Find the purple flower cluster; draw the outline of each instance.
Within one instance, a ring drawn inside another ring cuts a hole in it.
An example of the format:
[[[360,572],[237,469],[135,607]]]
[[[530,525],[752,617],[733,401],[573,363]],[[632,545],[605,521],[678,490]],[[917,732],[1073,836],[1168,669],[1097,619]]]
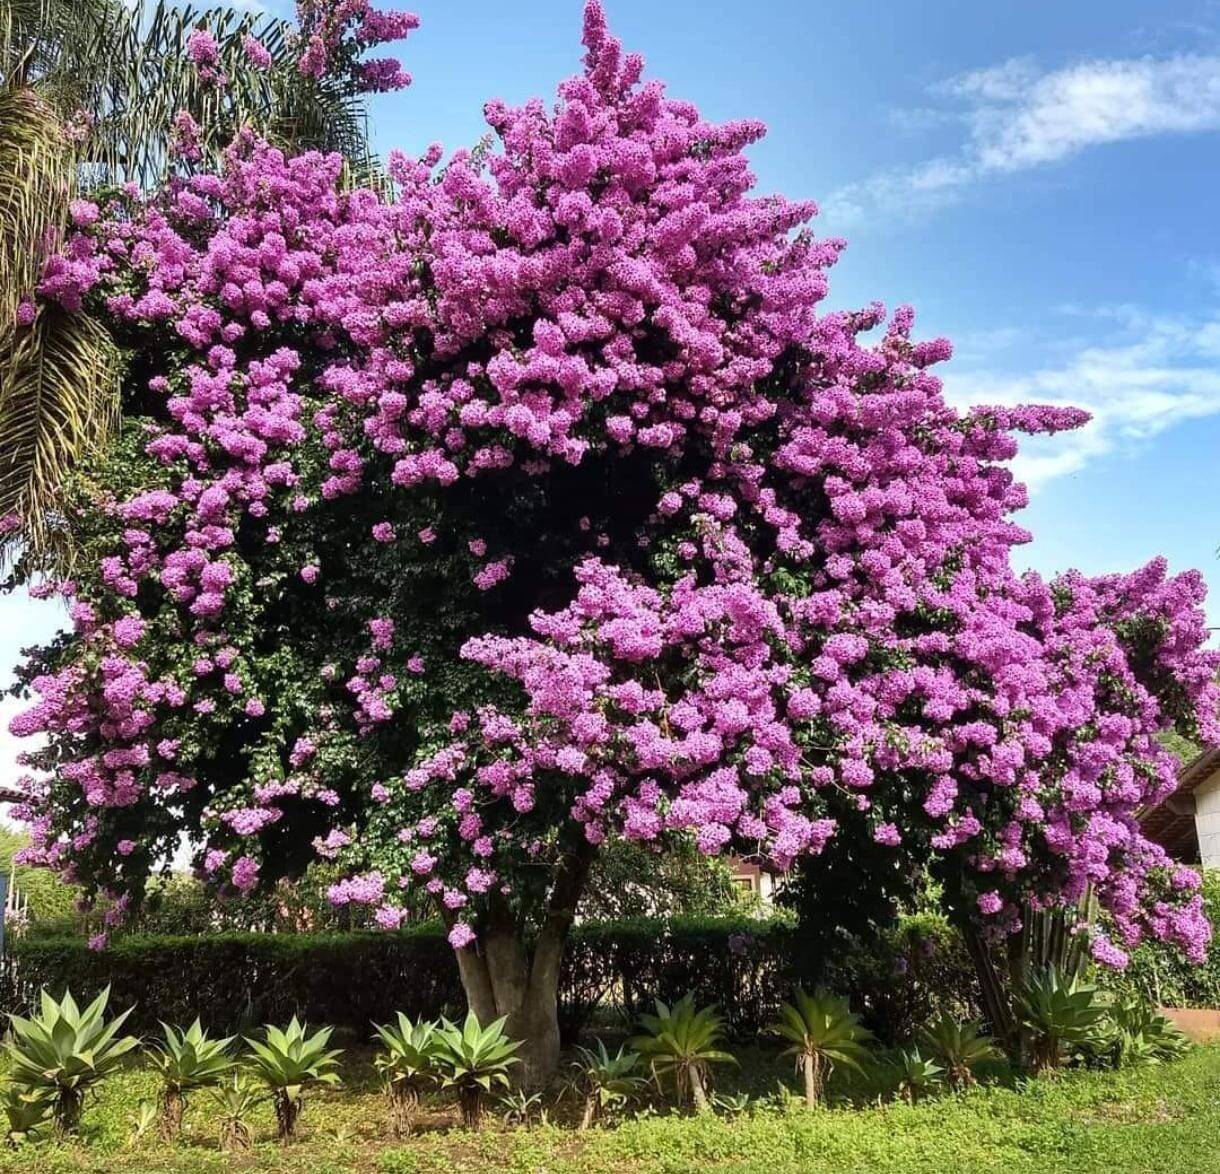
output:
[[[378,93],[403,89],[411,84],[411,76],[395,58],[357,60],[359,54],[368,48],[404,39],[419,26],[419,18],[413,13],[373,9],[369,0],[297,0],[300,50],[297,66],[304,75],[316,79],[348,75],[358,91]]]

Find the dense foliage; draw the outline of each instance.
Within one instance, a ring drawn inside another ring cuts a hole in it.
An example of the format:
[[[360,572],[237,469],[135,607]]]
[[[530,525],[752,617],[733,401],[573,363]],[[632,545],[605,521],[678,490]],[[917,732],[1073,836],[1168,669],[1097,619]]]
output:
[[[914,341],[912,311],[818,312],[841,242],[812,235],[813,205],[755,195],[744,149],[764,132],[753,121],[714,125],[652,81],[609,34],[600,2],[587,3],[585,72],[561,85],[556,106],[487,104],[496,150],[390,158],[396,197],[343,189],[339,157],[284,154],[240,134],[222,171],[175,180],[149,200],[125,190],[74,206],[74,231],[40,286],[43,301],[102,315],[128,355],[125,432],[110,459],[84,476],[65,510],[91,557],[66,584],[76,631],[23,669],[38,698],[13,731],[50,738],[24,810],[36,840],[28,855],[113,898],[115,920],[187,832],[202,875],[243,894],[322,857],[346,870],[329,899],[369,907],[387,930],[425,909],[441,913],[479,1015],[531,1007],[515,1030],[528,1037],[552,1024],[560,954],[594,855],[607,839],[745,855],[781,871],[861,836],[892,854],[895,870],[938,872],[991,937],[1017,931],[1024,905],[1073,905],[1091,885],[1114,932],[1091,931],[1094,957],[1116,966],[1148,934],[1200,958],[1209,936],[1194,875],[1140,835],[1135,813],[1173,786],[1175,761],[1157,739],[1167,729],[1215,742],[1217,654],[1206,651],[1200,576],[1169,577],[1161,560],[1127,576],[1017,575],[1009,555],[1028,535],[1010,519],[1027,497],[1006,466],[1020,433],[1053,433],[1085,419],[1065,408],[951,410],[930,367],[951,353],[945,340]]]
[[[186,937],[120,937],[104,952],[89,951],[82,940],[23,940],[15,946],[16,966],[23,980],[13,1010],[44,986],[90,994],[110,984],[116,1005],[136,1004],[134,1030],[156,1034],[160,1022],[189,1022],[197,1011],[212,1030],[247,1031],[264,1021],[286,1022],[292,1014],[341,1027],[364,1039],[372,1022],[391,1022],[400,1009],[415,1019],[460,1014],[463,998],[456,967],[439,925],[389,934],[226,934]],[[820,982],[849,997],[871,1027],[885,1042],[900,1042],[942,1012],[963,1018],[977,1013],[978,999],[974,975],[962,945],[943,923],[922,917],[905,921],[879,944],[843,950],[831,971],[804,972],[794,930],[784,921],[688,919],[576,926],[566,959],[559,990],[561,1023],[569,1040],[609,1007],[621,1006],[624,1022],[651,1008],[653,995],[673,1003],[692,990],[701,1005],[716,1003],[734,1040],[752,1037],[773,1019],[796,982]]]

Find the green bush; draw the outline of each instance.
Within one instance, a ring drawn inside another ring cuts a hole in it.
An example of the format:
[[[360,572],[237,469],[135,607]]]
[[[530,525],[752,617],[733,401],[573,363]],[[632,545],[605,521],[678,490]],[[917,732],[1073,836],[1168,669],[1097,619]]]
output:
[[[0,1011],[27,1009],[38,986],[63,987],[92,994],[109,984],[117,1003],[137,1006],[130,1026],[145,1035],[159,1032],[159,1022],[190,1023],[198,1013],[208,1031],[230,1034],[298,1015],[366,1038],[370,1023],[392,1022],[400,1010],[414,1020],[463,1014],[465,1004],[453,952],[438,923],[401,931],[306,934],[227,933],[172,936],[129,935],[115,938],[105,951],[93,952],[78,938],[29,938],[14,942],[7,987],[0,972]],[[651,1009],[654,997],[673,1004],[690,990],[699,1004],[716,1004],[730,1040],[751,1039],[776,1016],[794,985],[808,984],[799,967],[798,932],[786,918],[759,919],[746,917],[651,919],[575,925],[564,961],[560,987],[560,1018],[565,1040],[571,1044],[599,1005],[619,1004],[624,1026]],[[943,1010],[963,1019],[978,1015],[975,978],[959,938],[941,918],[921,916],[904,919],[872,949],[847,942],[822,985],[850,998],[866,1026],[888,1045],[905,1041]]]

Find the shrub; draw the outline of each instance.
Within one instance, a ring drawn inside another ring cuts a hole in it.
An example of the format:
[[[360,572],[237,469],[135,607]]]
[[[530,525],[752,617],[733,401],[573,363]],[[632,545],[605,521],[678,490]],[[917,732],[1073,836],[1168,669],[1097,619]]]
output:
[[[484,1028],[473,1012],[469,1011],[461,1028],[445,1019],[438,1033],[439,1040],[436,1057],[444,1086],[457,1089],[463,1122],[469,1129],[478,1130],[481,1123],[483,1095],[498,1087],[509,1087],[508,1069],[520,1061],[514,1054],[522,1044],[508,1038],[503,1029],[505,1018],[500,1018]]]
[[[722,1021],[714,1005],[697,1009],[692,993],[688,993],[671,1007],[658,998],[655,1002],[655,1013],[639,1016],[646,1033],[634,1037],[631,1044],[649,1064],[658,1084],[662,1075],[669,1074],[673,1080],[677,1101],[680,1106],[690,1104],[700,1113],[708,1109],[709,1074],[713,1064],[736,1063],[734,1057],[719,1047],[723,1036]]]
[[[792,1054],[803,1074],[806,1105],[811,1108],[819,1104],[827,1081],[836,1063],[861,1071],[860,1061],[866,1053],[866,1043],[872,1036],[851,1010],[846,1000],[819,989],[812,997],[798,987],[794,1001],[781,1008],[780,1019],[767,1030],[789,1042],[784,1054]]]
[[[181,1032],[167,1024],[162,1024],[164,1041],[149,1051],[150,1060],[161,1079],[160,1102],[160,1131],[163,1138],[171,1139],[180,1132],[188,1094],[198,1089],[215,1086],[233,1068],[235,1061],[227,1054],[234,1038],[210,1039],[197,1017],[189,1028]]]
[[[898,1079],[897,1090],[900,1097],[913,1104],[922,1097],[940,1087],[945,1070],[931,1058],[924,1057],[917,1047],[900,1053],[897,1060],[892,1062],[897,1070]]]
[[[1077,978],[1066,979],[1052,966],[1029,975],[1018,993],[1017,1002],[1022,1024],[1030,1034],[1033,1066],[1036,1072],[1049,1072],[1061,1066],[1071,1053],[1088,1047],[1107,1013],[1096,986]]]
[[[421,1021],[413,1023],[409,1017],[399,1011],[395,1025],[375,1025],[376,1037],[384,1047],[376,1056],[374,1063],[383,1080],[390,1111],[391,1129],[395,1137],[404,1137],[411,1131],[423,1087],[438,1077],[437,1061],[441,1043],[436,1023]]]
[[[609,1054],[603,1041],[598,1040],[594,1048],[577,1048],[577,1058],[572,1064],[574,1075],[573,1083],[578,1093],[584,1099],[580,1128],[585,1130],[596,1121],[619,1109],[641,1090],[645,1082],[640,1070],[640,1055],[621,1046],[613,1056]]]
[[[164,1120],[163,1113],[154,1102],[142,1099],[128,1119],[131,1128],[128,1145],[133,1147],[141,1143],[149,1134],[156,1123],[161,1119],[163,1128]]]
[[[388,1022],[399,1009],[414,1017],[430,1018],[463,1005],[454,954],[438,924],[427,923],[395,933],[300,934],[232,933],[169,937],[137,935],[116,937],[104,951],[89,950],[84,939],[25,939],[12,945],[23,989],[16,992],[18,1010],[42,984],[54,989],[61,984],[92,994],[109,985],[118,1004],[137,1004],[129,1027],[140,1033],[159,1033],[161,1022],[190,1023],[198,1014],[205,1028],[215,1033],[249,1033],[261,1023],[284,1023],[293,1016],[345,1027],[364,1035],[370,1022]]]
[[[327,1048],[333,1029],[324,1027],[310,1035],[307,1028],[294,1016],[285,1030],[268,1024],[262,1040],[246,1038],[250,1051],[248,1062],[253,1074],[269,1089],[275,1109],[279,1138],[286,1142],[293,1137],[303,1104],[304,1093],[310,1086],[318,1084],[339,1084],[339,1078],[335,1070],[340,1050]]]
[[[255,1108],[266,1099],[245,1073],[233,1072],[231,1079],[213,1092],[213,1098],[218,1108],[220,1117],[219,1136],[220,1145],[223,1150],[244,1151],[249,1149],[253,1141],[249,1120]]]
[[[1220,1007],[1220,933],[1213,936],[1203,963],[1186,959],[1181,950],[1169,944],[1148,940],[1130,952],[1130,963],[1124,970],[1103,972],[1105,988],[1127,997],[1136,997],[1151,1005],[1185,1007]],[[1220,868],[1204,872],[1202,890],[1205,914],[1212,925],[1220,925]]]
[[[117,1035],[130,1014],[130,1010],[108,1021],[104,1017],[110,991],[107,987],[81,1012],[69,991],[57,1003],[44,989],[41,993],[41,1013],[32,1019],[11,1016],[12,1037],[7,1045],[11,1063],[10,1080],[26,1093],[44,1094],[51,1103],[56,1126],[63,1134],[77,1131],[87,1092],[116,1068],[123,1056],[139,1046],[137,1038]]]
[[[129,1026],[141,1033],[159,1033],[159,1022],[186,1023],[197,1015],[213,1033],[247,1033],[263,1022],[286,1022],[292,1015],[364,1035],[370,1022],[389,1023],[400,1010],[414,1020],[458,1015],[464,1005],[454,954],[439,923],[424,923],[400,931],[315,934],[227,933],[170,937],[139,935],[117,937],[104,952],[90,951],[82,939],[24,939],[13,944],[15,967],[0,970],[0,1009],[23,1011],[41,984],[57,990],[62,984],[91,995],[110,984],[116,1004],[138,1003]],[[806,985],[796,931],[786,918],[662,918],[576,925],[561,968],[560,1020],[566,1042],[572,1045],[598,1005],[618,1001],[628,1022],[652,1008],[652,996],[671,1004],[690,990],[699,1004],[716,1004],[727,1039],[750,1040],[775,1018],[794,984]],[[959,936],[940,917],[909,916],[875,943],[848,943],[824,973],[826,989],[849,995],[864,1024],[888,1045],[907,1040],[941,1011],[965,1019],[978,1015],[977,981]]]
[[[975,1069],[984,1062],[999,1059],[1001,1054],[993,1041],[981,1035],[981,1024],[976,1021],[962,1023],[945,1014],[932,1023],[923,1033],[923,1040],[933,1056],[943,1064],[950,1084],[956,1090],[976,1084]]]
[[[1144,999],[1129,996],[1112,999],[1087,1048],[1091,1058],[1105,1066],[1120,1067],[1137,1067],[1157,1064],[1181,1057],[1190,1047],[1189,1041],[1177,1027]]]
[[[0,1106],[3,1110],[6,1122],[5,1137],[9,1145],[15,1148],[36,1137],[51,1124],[53,1115],[53,1103],[45,1089],[27,1089],[15,1084],[7,1084],[0,1092]]]
[[[505,1126],[521,1126],[529,1130],[538,1120],[545,1120],[545,1111],[542,1106],[543,1100],[541,1091],[531,1093],[524,1089],[516,1089],[502,1095],[498,1100],[502,1113],[501,1119]]]

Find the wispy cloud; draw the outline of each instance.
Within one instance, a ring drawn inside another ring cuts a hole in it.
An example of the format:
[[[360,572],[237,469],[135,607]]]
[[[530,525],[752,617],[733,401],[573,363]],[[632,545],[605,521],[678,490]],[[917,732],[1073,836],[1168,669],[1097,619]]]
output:
[[[1042,403],[1079,406],[1094,416],[1083,429],[1046,440],[1027,441],[1016,463],[1017,473],[1035,489],[1053,478],[1076,472],[1093,460],[1147,440],[1185,421],[1220,415],[1220,315],[1195,319],[1153,315],[1133,307],[1112,307],[1086,313],[1106,328],[1104,340],[1079,346],[1037,368],[1021,372],[988,371],[979,353],[964,370],[948,371],[945,391],[958,405]]]
[[[1220,130],[1220,56],[1185,54],[1170,57],[1087,61],[1052,71],[1042,71],[1029,59],[1015,59],[953,78],[932,90],[951,103],[945,115],[961,124],[965,133],[959,150],[906,169],[881,173],[832,193],[823,210],[837,229],[879,206],[897,206],[916,211],[941,205],[954,199],[963,186],[986,178],[1059,162],[1094,146],[1153,136]],[[921,106],[918,119],[926,121],[930,112]]]

